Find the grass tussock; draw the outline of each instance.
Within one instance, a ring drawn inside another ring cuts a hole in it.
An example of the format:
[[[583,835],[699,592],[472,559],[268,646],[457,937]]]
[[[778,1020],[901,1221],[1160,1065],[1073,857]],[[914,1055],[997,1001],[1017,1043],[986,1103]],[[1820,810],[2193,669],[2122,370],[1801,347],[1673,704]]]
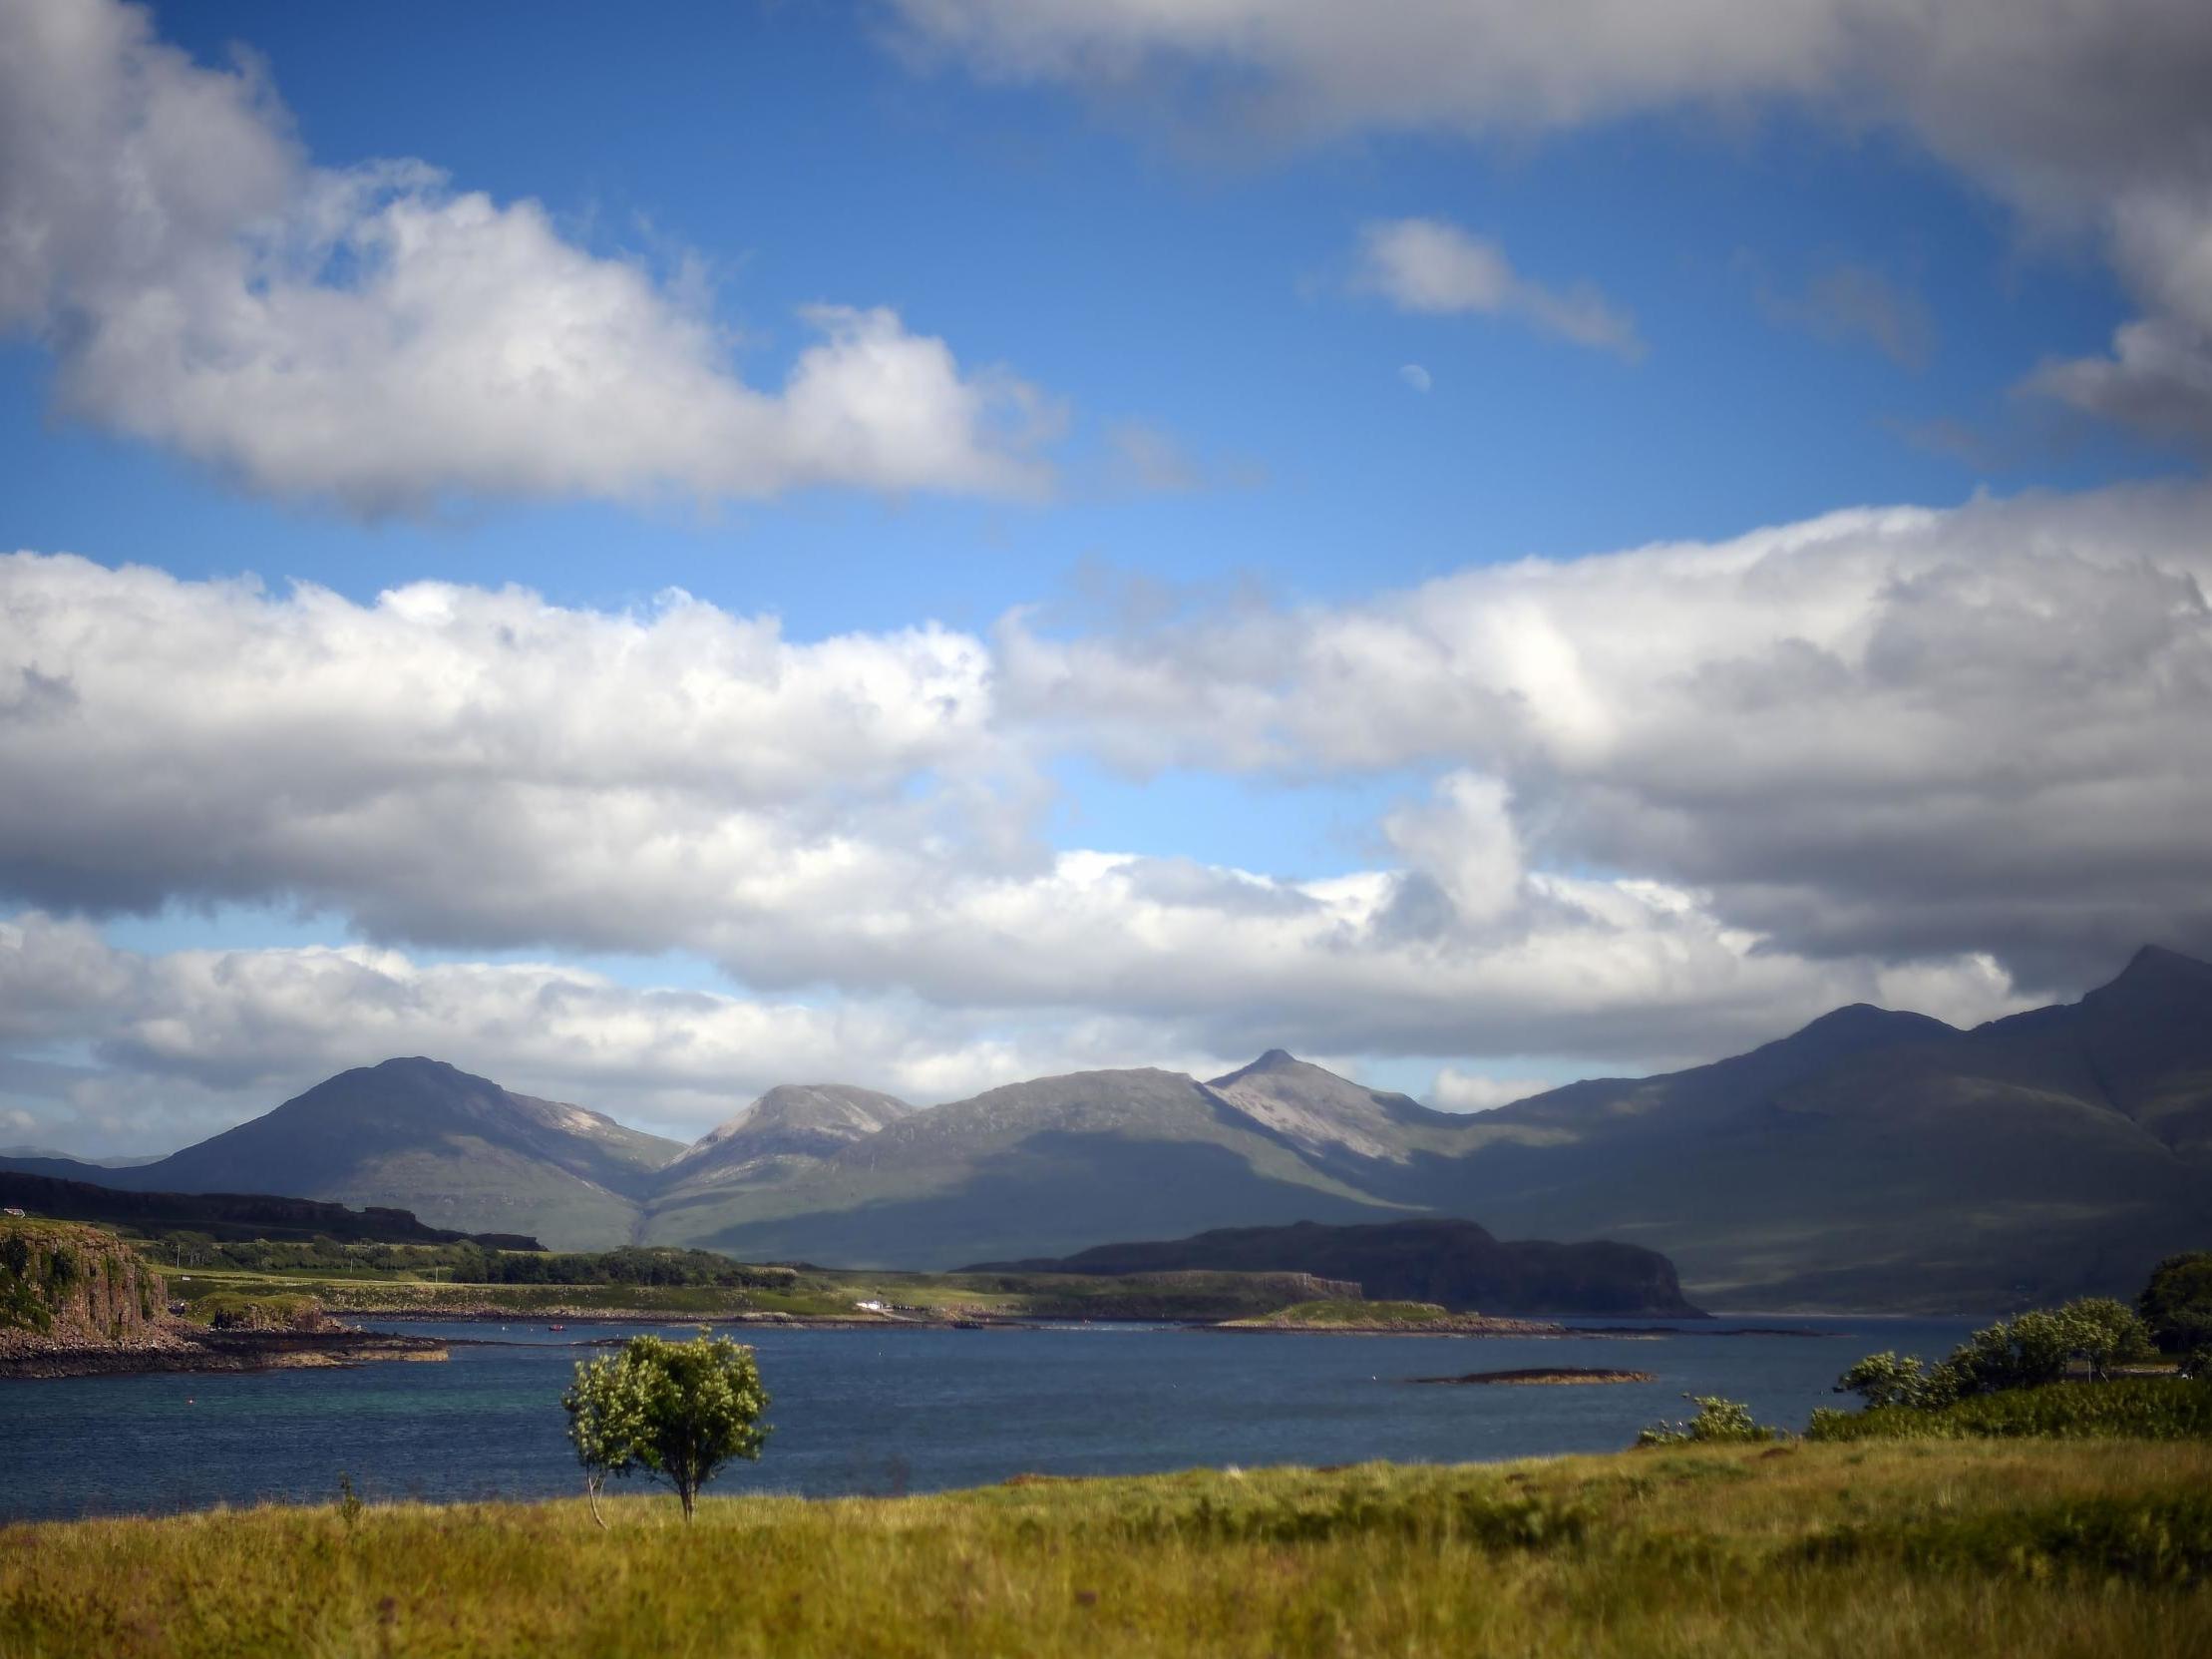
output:
[[[2125,1652],[2133,1659],[2194,1659],[2212,1648],[2212,1447],[1986,1442],[1778,1448],[1715,1447],[1500,1466],[1297,1469],[1015,1484],[962,1493],[888,1499],[707,1498],[686,1528],[667,1497],[618,1499],[602,1533],[581,1504],[278,1508],[0,1529],[0,1656],[284,1653],[377,1654],[924,1655],[1439,1654],[1859,1656],[1888,1652],[2001,1652],[2019,1659]]]

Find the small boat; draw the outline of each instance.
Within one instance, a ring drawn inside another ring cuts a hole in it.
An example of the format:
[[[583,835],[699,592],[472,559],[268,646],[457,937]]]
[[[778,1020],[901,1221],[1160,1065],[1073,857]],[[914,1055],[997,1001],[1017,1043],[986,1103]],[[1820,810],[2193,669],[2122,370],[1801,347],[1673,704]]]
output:
[[[547,1328],[549,1332],[564,1332],[565,1326],[561,1324],[550,1324]]]

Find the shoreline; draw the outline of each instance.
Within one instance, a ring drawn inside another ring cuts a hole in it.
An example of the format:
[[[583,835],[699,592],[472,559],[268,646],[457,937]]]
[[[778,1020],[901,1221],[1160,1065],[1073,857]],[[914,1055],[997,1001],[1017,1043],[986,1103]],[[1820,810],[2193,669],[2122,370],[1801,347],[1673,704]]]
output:
[[[175,1344],[103,1348],[57,1348],[43,1352],[0,1356],[0,1381],[37,1381],[109,1376],[233,1373],[299,1369],[337,1369],[377,1363],[437,1363],[449,1359],[446,1344],[436,1339],[362,1330],[330,1331],[215,1331],[180,1333]]]

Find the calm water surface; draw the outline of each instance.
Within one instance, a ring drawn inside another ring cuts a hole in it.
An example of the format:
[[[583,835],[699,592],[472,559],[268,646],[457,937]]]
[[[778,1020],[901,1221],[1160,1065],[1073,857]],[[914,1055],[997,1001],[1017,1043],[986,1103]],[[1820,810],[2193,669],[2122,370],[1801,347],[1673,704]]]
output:
[[[1940,1358],[1978,1321],[1759,1318],[1742,1321],[1824,1336],[1534,1340],[1226,1335],[1157,1327],[855,1331],[764,1329],[750,1334],[774,1402],[765,1457],[725,1474],[712,1489],[835,1494],[970,1486],[1024,1471],[1078,1474],[1375,1459],[1458,1461],[1625,1448],[1645,1423],[1687,1415],[1684,1393],[1748,1400],[1762,1420],[1797,1429],[1851,1359],[1883,1347]],[[688,1336],[690,1327],[578,1324],[557,1335],[539,1325],[374,1322],[375,1328],[459,1339],[448,1364],[384,1364],[348,1370],[0,1382],[0,1519],[162,1511],[264,1499],[330,1500],[344,1469],[367,1496],[444,1499],[568,1494],[580,1490],[557,1400],[587,1342],[649,1330]],[[1406,1388],[1404,1379],[1533,1366],[1599,1366],[1655,1372],[1656,1384],[1559,1388]]]

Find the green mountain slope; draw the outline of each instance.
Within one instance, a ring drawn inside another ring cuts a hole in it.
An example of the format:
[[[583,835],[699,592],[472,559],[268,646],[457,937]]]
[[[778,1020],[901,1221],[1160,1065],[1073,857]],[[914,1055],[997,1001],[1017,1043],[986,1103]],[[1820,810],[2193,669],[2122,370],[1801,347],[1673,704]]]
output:
[[[429,1225],[466,1231],[534,1234],[553,1248],[594,1248],[628,1241],[657,1169],[681,1149],[677,1143],[624,1126],[598,1112],[518,1094],[434,1059],[400,1058],[338,1074],[265,1114],[151,1164],[101,1172],[100,1184],[134,1190],[263,1192],[409,1210]]]
[[[790,1084],[774,1087],[684,1150],[657,1173],[654,1190],[657,1197],[694,1196],[722,1188],[756,1186],[786,1179],[846,1146],[913,1113],[916,1108],[895,1096],[844,1084]]]
[[[983,1257],[1058,1253],[1137,1233],[1189,1231],[1212,1222],[1382,1219],[1392,1207],[1310,1163],[1289,1142],[1190,1076],[1139,1069],[1084,1072],[1015,1084],[908,1116],[800,1168],[740,1187],[676,1188],[654,1202],[645,1225],[650,1241],[704,1246],[754,1258],[810,1260],[832,1265],[942,1268]]]
[[[2036,1011],[1963,1033],[1917,1016],[1847,1009],[1749,1054],[1670,1075],[1579,1083],[1482,1115],[1460,1167],[1433,1199],[1504,1231],[1632,1239],[1672,1256],[1691,1295],[1711,1306],[1982,1309],[2137,1284],[2162,1254],[2212,1236],[2212,1168],[2203,1133],[2212,1090],[2212,968],[2166,952],[2144,951],[2116,981],[2072,1005]]]

